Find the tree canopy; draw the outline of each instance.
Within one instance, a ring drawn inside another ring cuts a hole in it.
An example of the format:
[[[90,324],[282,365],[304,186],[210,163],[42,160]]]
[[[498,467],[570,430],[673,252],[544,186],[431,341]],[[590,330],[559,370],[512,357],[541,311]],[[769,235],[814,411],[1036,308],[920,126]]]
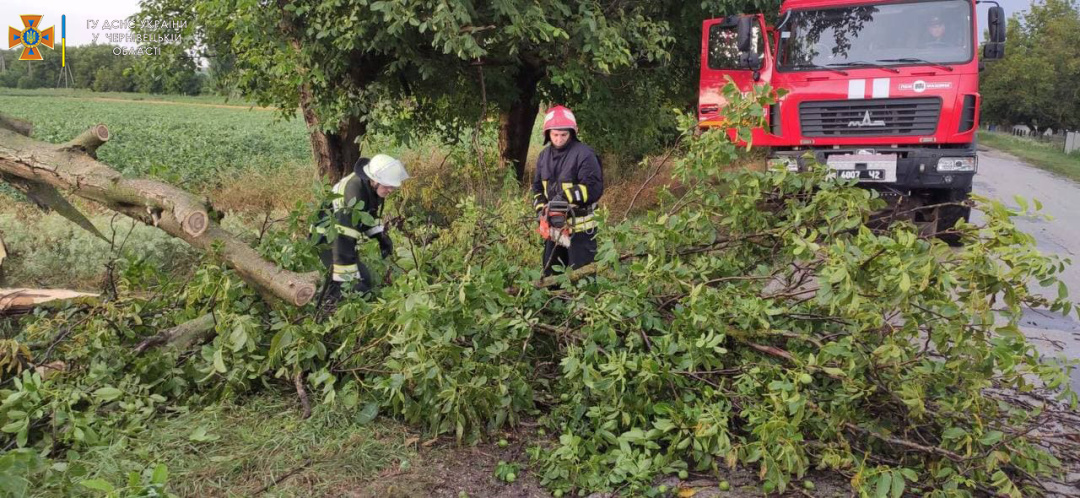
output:
[[[1080,12],[1073,0],[1044,0],[1032,5],[1028,13],[1016,13],[1009,21],[1007,29],[1006,56],[1003,60],[988,64],[982,80],[982,111],[984,120],[1006,124],[1025,124],[1034,129],[1075,129],[1080,127],[1080,87],[1076,83],[1080,78]]]
[[[775,1],[713,1],[680,5],[640,1],[591,2],[572,0],[541,3],[515,0],[482,4],[458,1],[433,3],[414,0],[306,0],[295,2],[255,2],[240,0],[145,0],[143,12],[185,13],[195,19],[187,49],[197,49],[229,70],[229,81],[241,94],[262,104],[279,107],[287,117],[300,107],[312,133],[312,145],[320,171],[335,179],[357,159],[356,142],[368,131],[372,109],[380,102],[406,106],[409,127],[471,127],[488,115],[499,116],[501,158],[522,180],[529,141],[541,101],[585,105],[583,129],[616,134],[633,141],[638,133],[653,145],[664,140],[656,122],[673,131],[674,117],[658,119],[642,108],[688,107],[695,95],[701,20],[742,10],[770,10]]]

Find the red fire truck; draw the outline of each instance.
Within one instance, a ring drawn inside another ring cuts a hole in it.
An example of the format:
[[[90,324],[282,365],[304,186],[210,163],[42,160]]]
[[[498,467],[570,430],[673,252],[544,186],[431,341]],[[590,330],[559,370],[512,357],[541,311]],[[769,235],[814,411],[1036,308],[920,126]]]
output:
[[[722,126],[723,99],[721,91],[729,76],[743,91],[760,82],[791,92],[767,110],[767,128],[753,130],[753,144],[770,148],[770,164],[782,164],[795,171],[811,159],[831,167],[840,178],[857,179],[859,184],[898,201],[927,206],[964,200],[970,192],[977,167],[975,137],[979,116],[978,76],[983,61],[1003,58],[1005,34],[1004,10],[994,2],[988,13],[988,33],[981,62],[975,53],[978,46],[977,8],[974,0],[869,1],[865,0],[785,0],[773,27],[761,13],[706,20],[703,27],[698,118],[700,128]],[[946,230],[970,214],[970,208],[950,204],[923,214],[937,231]]]

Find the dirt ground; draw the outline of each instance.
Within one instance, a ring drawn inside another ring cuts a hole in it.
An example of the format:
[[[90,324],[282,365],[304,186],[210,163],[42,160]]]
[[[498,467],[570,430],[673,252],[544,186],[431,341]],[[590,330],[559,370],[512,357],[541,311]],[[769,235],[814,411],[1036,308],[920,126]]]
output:
[[[538,438],[519,433],[505,435],[511,444],[503,449],[494,444],[484,444],[472,447],[458,447],[448,438],[430,444],[427,451],[421,450],[416,460],[411,462],[408,469],[387,469],[374,479],[358,489],[342,490],[342,495],[359,498],[436,497],[460,498],[466,496],[471,498],[484,497],[517,498],[549,497],[553,496],[540,485],[540,480],[529,468],[529,458],[524,449],[538,442]],[[710,498],[717,497],[730,498],[761,497],[763,494],[755,470],[740,468],[733,470],[724,469],[719,476],[692,473],[685,482],[671,475],[655,481],[654,486],[667,486],[668,492],[657,496]],[[794,484],[783,496],[838,497],[849,495],[848,483],[840,476],[829,474],[807,476],[814,484],[814,491],[802,490],[802,480]],[[513,484],[497,480],[494,473],[499,461],[519,465],[522,470]],[[593,493],[588,498],[611,498],[628,495],[618,493]],[[719,490],[718,484],[722,479],[729,481],[730,491],[724,492]]]

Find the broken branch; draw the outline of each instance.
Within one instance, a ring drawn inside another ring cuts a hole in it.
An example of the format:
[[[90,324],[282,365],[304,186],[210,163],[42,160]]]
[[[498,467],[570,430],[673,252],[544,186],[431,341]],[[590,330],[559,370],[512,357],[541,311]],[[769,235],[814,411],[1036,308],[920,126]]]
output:
[[[215,316],[211,313],[207,313],[199,317],[177,325],[146,339],[136,346],[134,351],[137,356],[151,349],[166,345],[172,347],[183,349],[212,334],[216,324]]]
[[[99,294],[80,292],[62,289],[40,289],[14,288],[12,289],[0,289],[0,315],[10,315],[28,313],[41,306],[60,307],[70,304],[97,304]]]
[[[92,157],[96,158],[96,149],[110,139],[110,133],[107,127],[103,124],[97,124],[85,131],[65,145],[66,148],[77,150],[84,152]]]
[[[52,192],[62,190],[102,204],[111,209],[158,228],[205,251],[220,247],[222,258],[246,281],[264,295],[272,295],[296,306],[304,306],[314,297],[319,272],[299,274],[278,267],[260,256],[256,251],[216,224],[209,214],[210,206],[206,199],[168,184],[153,180],[124,178],[121,174],[87,154],[108,139],[108,130],[100,124],[63,146],[45,143],[16,134],[6,129],[0,129],[0,171],[5,178],[17,177],[19,183],[30,183],[52,188]]]

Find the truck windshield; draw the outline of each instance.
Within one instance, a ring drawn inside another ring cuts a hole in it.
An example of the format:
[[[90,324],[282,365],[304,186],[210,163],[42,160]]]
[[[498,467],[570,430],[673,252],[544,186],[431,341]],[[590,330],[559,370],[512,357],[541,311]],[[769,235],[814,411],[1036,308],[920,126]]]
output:
[[[794,10],[780,35],[780,69],[807,69],[848,66],[963,63],[972,60],[972,4],[966,0],[939,0],[908,3],[864,5],[816,10]]]

